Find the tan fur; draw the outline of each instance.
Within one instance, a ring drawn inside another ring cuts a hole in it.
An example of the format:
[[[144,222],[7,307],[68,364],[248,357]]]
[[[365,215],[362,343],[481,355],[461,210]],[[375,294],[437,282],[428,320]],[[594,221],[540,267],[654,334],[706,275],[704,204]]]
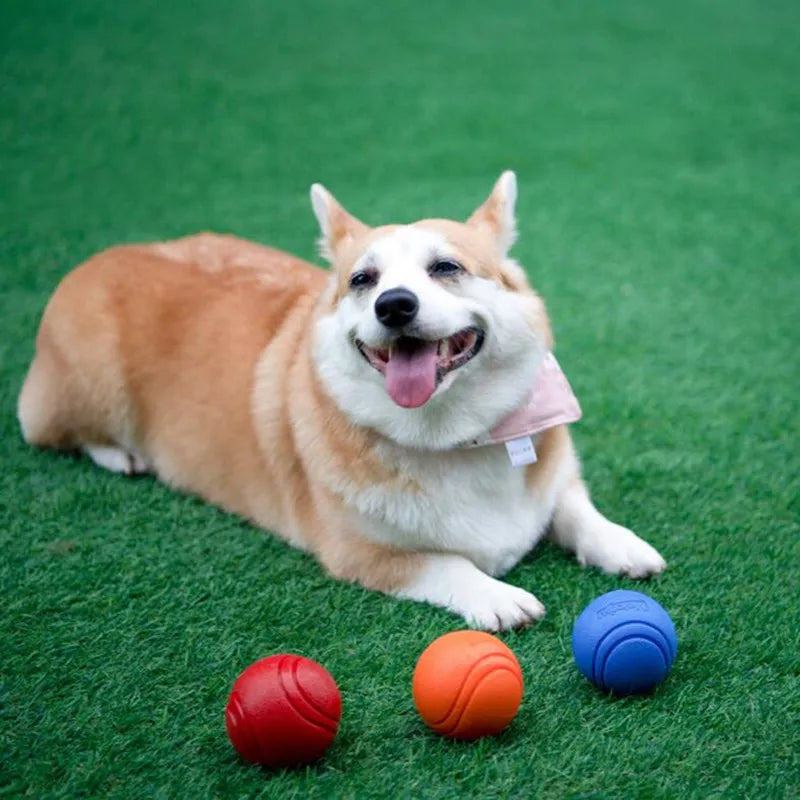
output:
[[[572,444],[568,429],[562,425],[542,432],[536,440],[537,462],[526,467],[526,482],[529,489],[538,494],[545,493],[555,480],[557,468],[572,454]],[[576,469],[574,479],[580,479]]]
[[[309,358],[311,319],[328,273],[287,254],[232,237],[202,234],[170,242],[113,248],[92,258],[64,278],[46,309],[37,340],[37,351],[19,399],[19,414],[26,440],[35,445],[62,448],[116,444],[139,455],[163,480],[279,532],[296,544],[319,554],[332,574],[387,591],[401,584],[416,562],[414,555],[371,544],[348,528],[347,515],[335,495],[324,488],[329,474],[346,475],[355,486],[383,482],[413,489],[408,479],[374,455],[375,434],[352,426],[324,394]]]

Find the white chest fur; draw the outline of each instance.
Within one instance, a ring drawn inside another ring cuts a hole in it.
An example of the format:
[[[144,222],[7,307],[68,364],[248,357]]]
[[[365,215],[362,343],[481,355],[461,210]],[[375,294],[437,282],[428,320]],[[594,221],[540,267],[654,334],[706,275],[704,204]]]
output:
[[[529,551],[543,535],[553,512],[555,486],[536,491],[527,485],[525,468],[511,466],[504,445],[494,445],[467,450],[457,450],[440,453],[423,453],[395,448],[383,455],[409,478],[408,488],[402,489],[381,485],[360,489],[345,499],[360,511],[359,525],[362,534],[376,541],[405,549],[458,553],[467,557],[483,571],[495,575],[504,573]]]

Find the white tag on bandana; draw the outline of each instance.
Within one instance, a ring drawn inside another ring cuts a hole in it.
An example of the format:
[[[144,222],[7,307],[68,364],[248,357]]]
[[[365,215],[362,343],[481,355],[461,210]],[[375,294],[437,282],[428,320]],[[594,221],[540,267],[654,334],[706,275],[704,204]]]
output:
[[[537,462],[537,457],[533,442],[530,436],[527,436],[504,442],[512,466],[519,466],[531,464]]]

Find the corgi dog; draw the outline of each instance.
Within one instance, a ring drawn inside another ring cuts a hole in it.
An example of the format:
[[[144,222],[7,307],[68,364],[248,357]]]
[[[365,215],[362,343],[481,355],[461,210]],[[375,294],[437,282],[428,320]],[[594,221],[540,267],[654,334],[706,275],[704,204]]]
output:
[[[640,579],[659,573],[667,566],[657,551],[631,531],[606,519],[591,503],[567,426],[579,416],[578,406],[552,354],[553,337],[543,301],[508,254],[515,239],[516,177],[505,171],[486,200],[464,223],[441,219],[371,228],[351,215],[319,183],[311,187],[311,203],[321,230],[320,249],[332,266],[327,271],[280,251],[229,236],[205,233],[162,243],[115,247],[94,256],[65,276],[46,307],[36,339],[36,352],[19,397],[18,415],[24,437],[31,445],[83,451],[101,467],[127,474],[151,472],[164,482],[245,517],[315,556],[332,576],[399,597],[432,603],[458,614],[472,627],[495,631],[527,625],[543,616],[544,605],[530,592],[498,579],[545,537],[574,552],[581,564]]]

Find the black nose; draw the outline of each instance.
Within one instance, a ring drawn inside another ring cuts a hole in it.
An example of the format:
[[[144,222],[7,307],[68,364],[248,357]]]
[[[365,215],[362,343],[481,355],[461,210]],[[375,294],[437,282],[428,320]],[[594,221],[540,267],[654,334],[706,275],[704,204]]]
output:
[[[378,319],[382,324],[390,328],[399,328],[411,322],[417,314],[419,307],[419,302],[417,296],[407,288],[397,287],[383,292],[377,299],[375,303],[375,312]]]

